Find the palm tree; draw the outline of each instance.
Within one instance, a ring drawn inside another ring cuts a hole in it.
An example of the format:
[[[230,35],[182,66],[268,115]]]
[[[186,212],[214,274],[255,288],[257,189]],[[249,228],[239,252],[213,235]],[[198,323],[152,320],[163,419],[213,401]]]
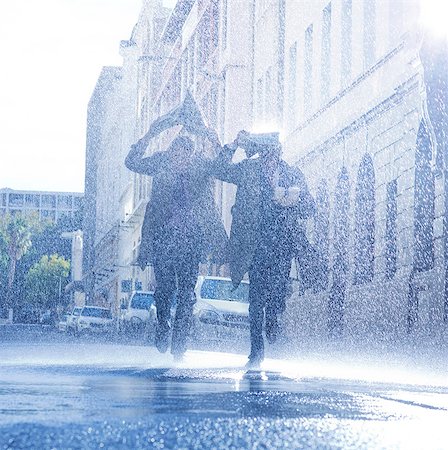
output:
[[[26,218],[21,216],[6,216],[2,223],[3,233],[7,244],[8,262],[8,271],[6,293],[5,306],[8,308],[12,306],[12,297],[17,263],[28,250],[31,246],[31,238],[33,226],[32,222]]]

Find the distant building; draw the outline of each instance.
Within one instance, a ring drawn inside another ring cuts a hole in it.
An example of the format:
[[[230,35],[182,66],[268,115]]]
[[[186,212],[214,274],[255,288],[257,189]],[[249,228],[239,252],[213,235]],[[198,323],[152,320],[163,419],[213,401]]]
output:
[[[15,190],[3,187],[0,191],[0,217],[9,214],[34,214],[42,221],[48,221],[56,223],[63,217],[73,218],[74,214],[81,209],[84,195],[82,193],[68,192],[55,192],[37,191]]]
[[[85,187],[83,280],[87,302],[107,305],[117,310],[131,289],[147,288],[151,281],[150,271],[143,272],[133,265],[140,240],[140,233],[144,207],[150,191],[150,179],[130,172],[124,165],[124,160],[132,143],[136,141],[148,127],[150,118],[147,114],[151,97],[148,66],[158,64],[152,57],[152,46],[158,39],[170,10],[162,6],[162,1],[145,1],[140,16],[129,39],[121,41],[119,49],[123,60],[123,67],[104,67],[98,80],[88,106]]]
[[[87,119],[87,132],[85,186],[85,200],[83,230],[84,234],[83,253],[83,263],[84,285],[87,303],[93,303],[101,288],[102,297],[108,297],[104,294],[103,279],[112,272],[116,257],[118,222],[118,204],[116,199],[119,194],[119,187],[118,182],[120,170],[119,157],[120,134],[122,125],[119,121],[119,106],[118,87],[122,77],[122,71],[120,67],[104,67],[101,73],[89,103]]]

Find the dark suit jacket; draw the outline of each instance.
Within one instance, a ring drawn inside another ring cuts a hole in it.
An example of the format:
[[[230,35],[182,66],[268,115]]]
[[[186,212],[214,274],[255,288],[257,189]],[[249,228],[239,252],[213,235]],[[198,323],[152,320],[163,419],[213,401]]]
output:
[[[239,163],[231,163],[233,152],[225,146],[215,160],[214,173],[215,177],[226,182],[235,184],[237,188],[235,203],[232,209],[232,222],[230,236],[229,259],[231,277],[234,285],[238,286],[245,274],[250,268],[256,248],[260,243],[261,222],[267,219],[262,216],[261,199],[261,178],[262,174],[261,159],[246,159]],[[289,253],[291,258],[309,244],[306,238],[300,219],[305,219],[313,215],[315,210],[315,203],[307,187],[304,176],[299,169],[290,166],[281,159],[279,185],[285,187],[299,186],[303,190],[297,205],[293,207],[277,207],[278,216],[276,222],[278,229],[278,240],[286,248],[285,255]]]
[[[138,143],[133,145],[125,161],[126,166],[132,171],[153,177],[151,196],[146,208],[142,229],[141,242],[138,261],[151,262],[154,252],[155,241],[166,235],[162,231],[164,227],[172,218],[173,214],[179,214],[173,201],[178,174],[172,168],[166,152],[157,152],[148,157],[142,157],[144,150]],[[191,164],[187,171],[187,188],[189,200],[188,220],[193,220],[198,234],[200,232],[202,245],[201,252],[204,262],[209,255],[213,262],[224,263],[226,259],[227,243],[228,239],[223,225],[215,206],[211,186],[210,175],[212,161],[195,155]],[[157,249],[164,246],[157,245]],[[178,218],[181,222],[183,218]]]

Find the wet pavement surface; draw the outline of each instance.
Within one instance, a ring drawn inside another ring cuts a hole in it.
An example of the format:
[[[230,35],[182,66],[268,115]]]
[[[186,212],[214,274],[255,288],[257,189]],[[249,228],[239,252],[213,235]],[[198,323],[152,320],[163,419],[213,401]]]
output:
[[[0,449],[31,448],[117,448],[121,449],[154,448],[236,448],[270,449],[275,448],[392,448],[417,449],[448,448],[446,429],[448,422],[448,379],[446,385],[441,377],[436,378],[414,377],[404,372],[328,364],[321,361],[285,361],[267,360],[260,372],[246,373],[244,369],[245,355],[190,350],[181,364],[175,366],[169,355],[160,355],[151,347],[83,342],[76,344],[66,342],[32,343],[2,342],[0,348]]]

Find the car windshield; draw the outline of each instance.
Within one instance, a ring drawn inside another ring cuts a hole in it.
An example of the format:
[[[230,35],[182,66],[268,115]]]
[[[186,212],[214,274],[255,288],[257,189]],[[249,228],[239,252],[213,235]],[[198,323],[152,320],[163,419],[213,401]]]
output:
[[[154,295],[151,293],[135,293],[132,298],[131,302],[130,307],[136,309],[149,309],[150,307],[154,302]]]
[[[81,316],[84,316],[102,318],[111,319],[112,315],[110,310],[92,307],[84,307],[82,311]]]
[[[243,282],[234,290],[231,280],[205,279],[201,288],[201,297],[206,299],[219,300],[234,301],[248,303],[249,284]]]

